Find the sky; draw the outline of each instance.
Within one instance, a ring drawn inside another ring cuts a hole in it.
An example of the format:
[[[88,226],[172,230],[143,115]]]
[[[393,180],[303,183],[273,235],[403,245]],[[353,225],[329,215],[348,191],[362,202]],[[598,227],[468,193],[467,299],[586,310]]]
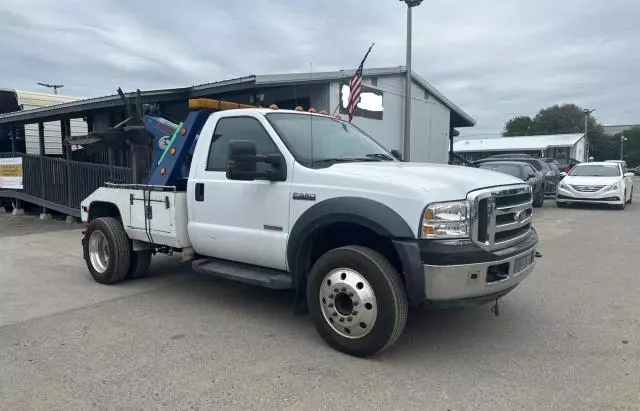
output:
[[[308,72],[312,62],[314,72],[356,68],[372,40],[376,44],[364,68],[405,65],[406,7],[399,0],[197,0],[181,1],[156,0],[149,2],[122,0],[1,0],[0,5],[0,88],[43,91],[35,82],[60,82],[66,86],[59,93],[86,98],[114,93],[118,86],[126,90],[182,87],[254,74]],[[426,0],[413,12],[413,69],[477,121],[476,127],[460,129],[462,135],[471,136],[500,133],[508,119],[518,115],[533,115],[543,107],[570,102],[596,110],[593,115],[604,125],[640,123],[640,0]]]

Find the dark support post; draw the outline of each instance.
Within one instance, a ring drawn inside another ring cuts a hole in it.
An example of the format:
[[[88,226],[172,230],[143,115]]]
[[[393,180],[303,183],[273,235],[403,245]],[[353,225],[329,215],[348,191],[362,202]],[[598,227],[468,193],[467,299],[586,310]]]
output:
[[[39,150],[40,156],[45,156],[45,142],[44,129],[44,125],[43,121],[38,123],[39,141]]]
[[[12,154],[15,155],[16,149],[16,139],[17,127],[13,125],[11,135],[11,140]]]
[[[132,183],[134,184],[138,184],[138,169],[136,152],[136,148],[135,144],[131,141],[129,141],[131,164]]]
[[[69,118],[64,118],[61,122],[63,148],[66,154],[65,156],[66,160],[65,168],[66,172],[67,192],[67,206],[72,207],[76,206],[72,202],[72,191],[73,193],[72,178],[71,162],[72,154],[72,149],[70,144],[68,144],[67,139],[71,134],[71,127]]]
[[[449,153],[452,154],[453,152],[454,134],[455,129],[454,128],[450,128],[449,135]]]
[[[44,163],[43,159],[45,156],[45,144],[44,125],[43,121],[38,123],[39,141],[39,148],[40,156],[39,160],[40,168],[40,177],[41,199],[47,199],[47,196],[45,194],[45,176]],[[40,219],[50,219],[51,216],[46,208],[42,206],[42,212],[40,215]]]

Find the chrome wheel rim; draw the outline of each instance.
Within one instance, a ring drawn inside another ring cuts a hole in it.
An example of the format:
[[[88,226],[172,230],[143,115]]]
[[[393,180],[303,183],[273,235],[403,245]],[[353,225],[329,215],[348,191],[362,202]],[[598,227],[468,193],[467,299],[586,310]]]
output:
[[[347,268],[339,268],[331,271],[324,278],[319,291],[319,301],[323,315],[328,325],[337,333],[344,338],[355,339],[363,338],[371,332],[377,317],[377,303],[373,289],[365,277],[355,270]]]
[[[94,269],[99,273],[104,273],[107,269],[109,261],[109,247],[105,235],[100,231],[97,230],[92,232],[89,241],[89,258]]]

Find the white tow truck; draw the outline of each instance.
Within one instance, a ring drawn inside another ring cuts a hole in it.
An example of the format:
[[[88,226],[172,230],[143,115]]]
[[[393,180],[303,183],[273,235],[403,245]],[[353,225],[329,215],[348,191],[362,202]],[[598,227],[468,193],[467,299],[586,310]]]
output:
[[[409,306],[495,303],[533,271],[538,237],[532,225],[532,188],[512,176],[474,168],[400,161],[354,125],[327,115],[270,108],[246,108],[218,111],[220,101],[190,100],[190,116],[163,139],[163,154],[146,185],[105,184],[81,202],[81,216],[87,227],[82,241],[86,263],[95,281],[109,285],[148,272],[151,256],[157,252],[179,252],[199,271],[270,288],[295,290],[297,305],[309,313],[319,334],[335,349],[356,356],[371,356],[393,345],[404,329]],[[188,168],[184,166],[187,151],[193,154]]]

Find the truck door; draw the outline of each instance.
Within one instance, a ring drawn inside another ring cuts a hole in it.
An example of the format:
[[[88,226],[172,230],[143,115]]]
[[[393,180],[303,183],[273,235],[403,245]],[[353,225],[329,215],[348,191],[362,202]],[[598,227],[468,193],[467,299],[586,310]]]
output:
[[[202,134],[211,133],[212,135],[201,135],[197,153],[198,164],[191,164],[198,169],[191,176],[189,182],[190,209],[189,232],[190,238],[196,252],[207,256],[279,269],[286,269],[286,245],[289,228],[288,224],[290,189],[290,176],[287,181],[275,182],[262,180],[246,181],[227,180],[226,176],[228,145],[231,140],[250,140],[255,142],[258,154],[278,153],[279,149],[259,119],[251,116],[222,117],[218,120],[212,133],[205,127]],[[266,164],[258,164],[259,170],[263,167],[270,167]]]

